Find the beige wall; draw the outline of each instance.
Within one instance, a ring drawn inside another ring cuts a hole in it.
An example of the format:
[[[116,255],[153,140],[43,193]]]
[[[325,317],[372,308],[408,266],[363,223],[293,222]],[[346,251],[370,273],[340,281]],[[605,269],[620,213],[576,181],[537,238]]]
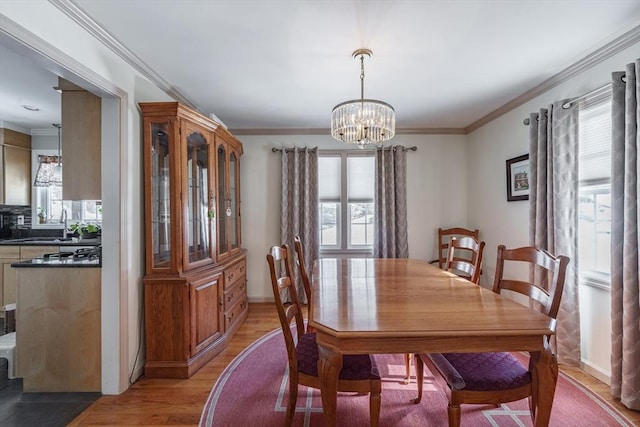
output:
[[[407,152],[407,182],[409,255],[413,258],[429,260],[434,257],[437,228],[443,225],[467,225],[467,201],[466,186],[467,179],[465,171],[467,139],[465,135],[437,135],[407,136],[399,135],[392,140],[394,145],[417,146],[417,152]],[[250,301],[272,301],[273,297],[265,257],[269,247],[280,242],[280,193],[281,154],[271,152],[272,147],[308,146],[323,149],[354,149],[327,136],[238,136],[244,147],[244,154],[241,160],[243,246],[248,249],[248,296]],[[456,170],[455,175],[447,176],[450,170]]]

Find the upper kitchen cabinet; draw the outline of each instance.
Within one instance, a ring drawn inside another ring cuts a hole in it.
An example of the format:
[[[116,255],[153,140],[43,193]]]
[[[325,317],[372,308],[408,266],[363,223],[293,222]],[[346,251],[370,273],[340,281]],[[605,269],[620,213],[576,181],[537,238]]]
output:
[[[31,205],[31,136],[8,129],[4,128],[0,128],[0,170],[0,204],[13,205]]]
[[[68,200],[101,200],[101,98],[59,77],[57,89],[61,91],[62,125],[63,184],[63,199]]]
[[[241,230],[240,215],[240,167],[239,163],[242,152],[242,145],[226,132],[219,132],[216,136],[217,172],[218,178],[217,187],[218,193],[217,197],[218,207],[218,258],[222,259],[240,250],[240,234]]]

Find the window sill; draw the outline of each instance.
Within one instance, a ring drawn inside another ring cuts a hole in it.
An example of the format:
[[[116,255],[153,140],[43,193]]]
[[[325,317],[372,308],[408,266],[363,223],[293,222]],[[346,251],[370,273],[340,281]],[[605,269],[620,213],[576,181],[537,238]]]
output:
[[[611,288],[610,278],[606,277],[597,277],[589,275],[587,276],[583,276],[579,277],[579,282],[580,286],[587,286],[598,289],[610,292]]]
[[[356,257],[372,257],[372,249],[350,249],[346,250],[342,249],[320,249],[320,258],[330,258],[337,257],[335,258]]]

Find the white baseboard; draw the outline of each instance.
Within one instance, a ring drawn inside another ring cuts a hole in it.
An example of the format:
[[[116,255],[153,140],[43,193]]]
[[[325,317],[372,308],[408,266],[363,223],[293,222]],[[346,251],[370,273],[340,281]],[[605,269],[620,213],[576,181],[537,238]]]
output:
[[[608,385],[611,385],[610,372],[605,371],[593,364],[585,360],[581,360],[581,369],[585,372],[593,376],[597,379]]]
[[[274,303],[274,298],[272,297],[248,297],[248,302],[251,303]]]

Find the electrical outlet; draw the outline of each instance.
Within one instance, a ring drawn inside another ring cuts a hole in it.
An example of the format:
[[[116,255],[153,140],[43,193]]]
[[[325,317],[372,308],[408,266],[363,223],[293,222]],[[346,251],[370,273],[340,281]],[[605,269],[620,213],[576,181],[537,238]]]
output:
[[[17,218],[17,225],[24,225],[24,216],[22,215],[18,215]]]

